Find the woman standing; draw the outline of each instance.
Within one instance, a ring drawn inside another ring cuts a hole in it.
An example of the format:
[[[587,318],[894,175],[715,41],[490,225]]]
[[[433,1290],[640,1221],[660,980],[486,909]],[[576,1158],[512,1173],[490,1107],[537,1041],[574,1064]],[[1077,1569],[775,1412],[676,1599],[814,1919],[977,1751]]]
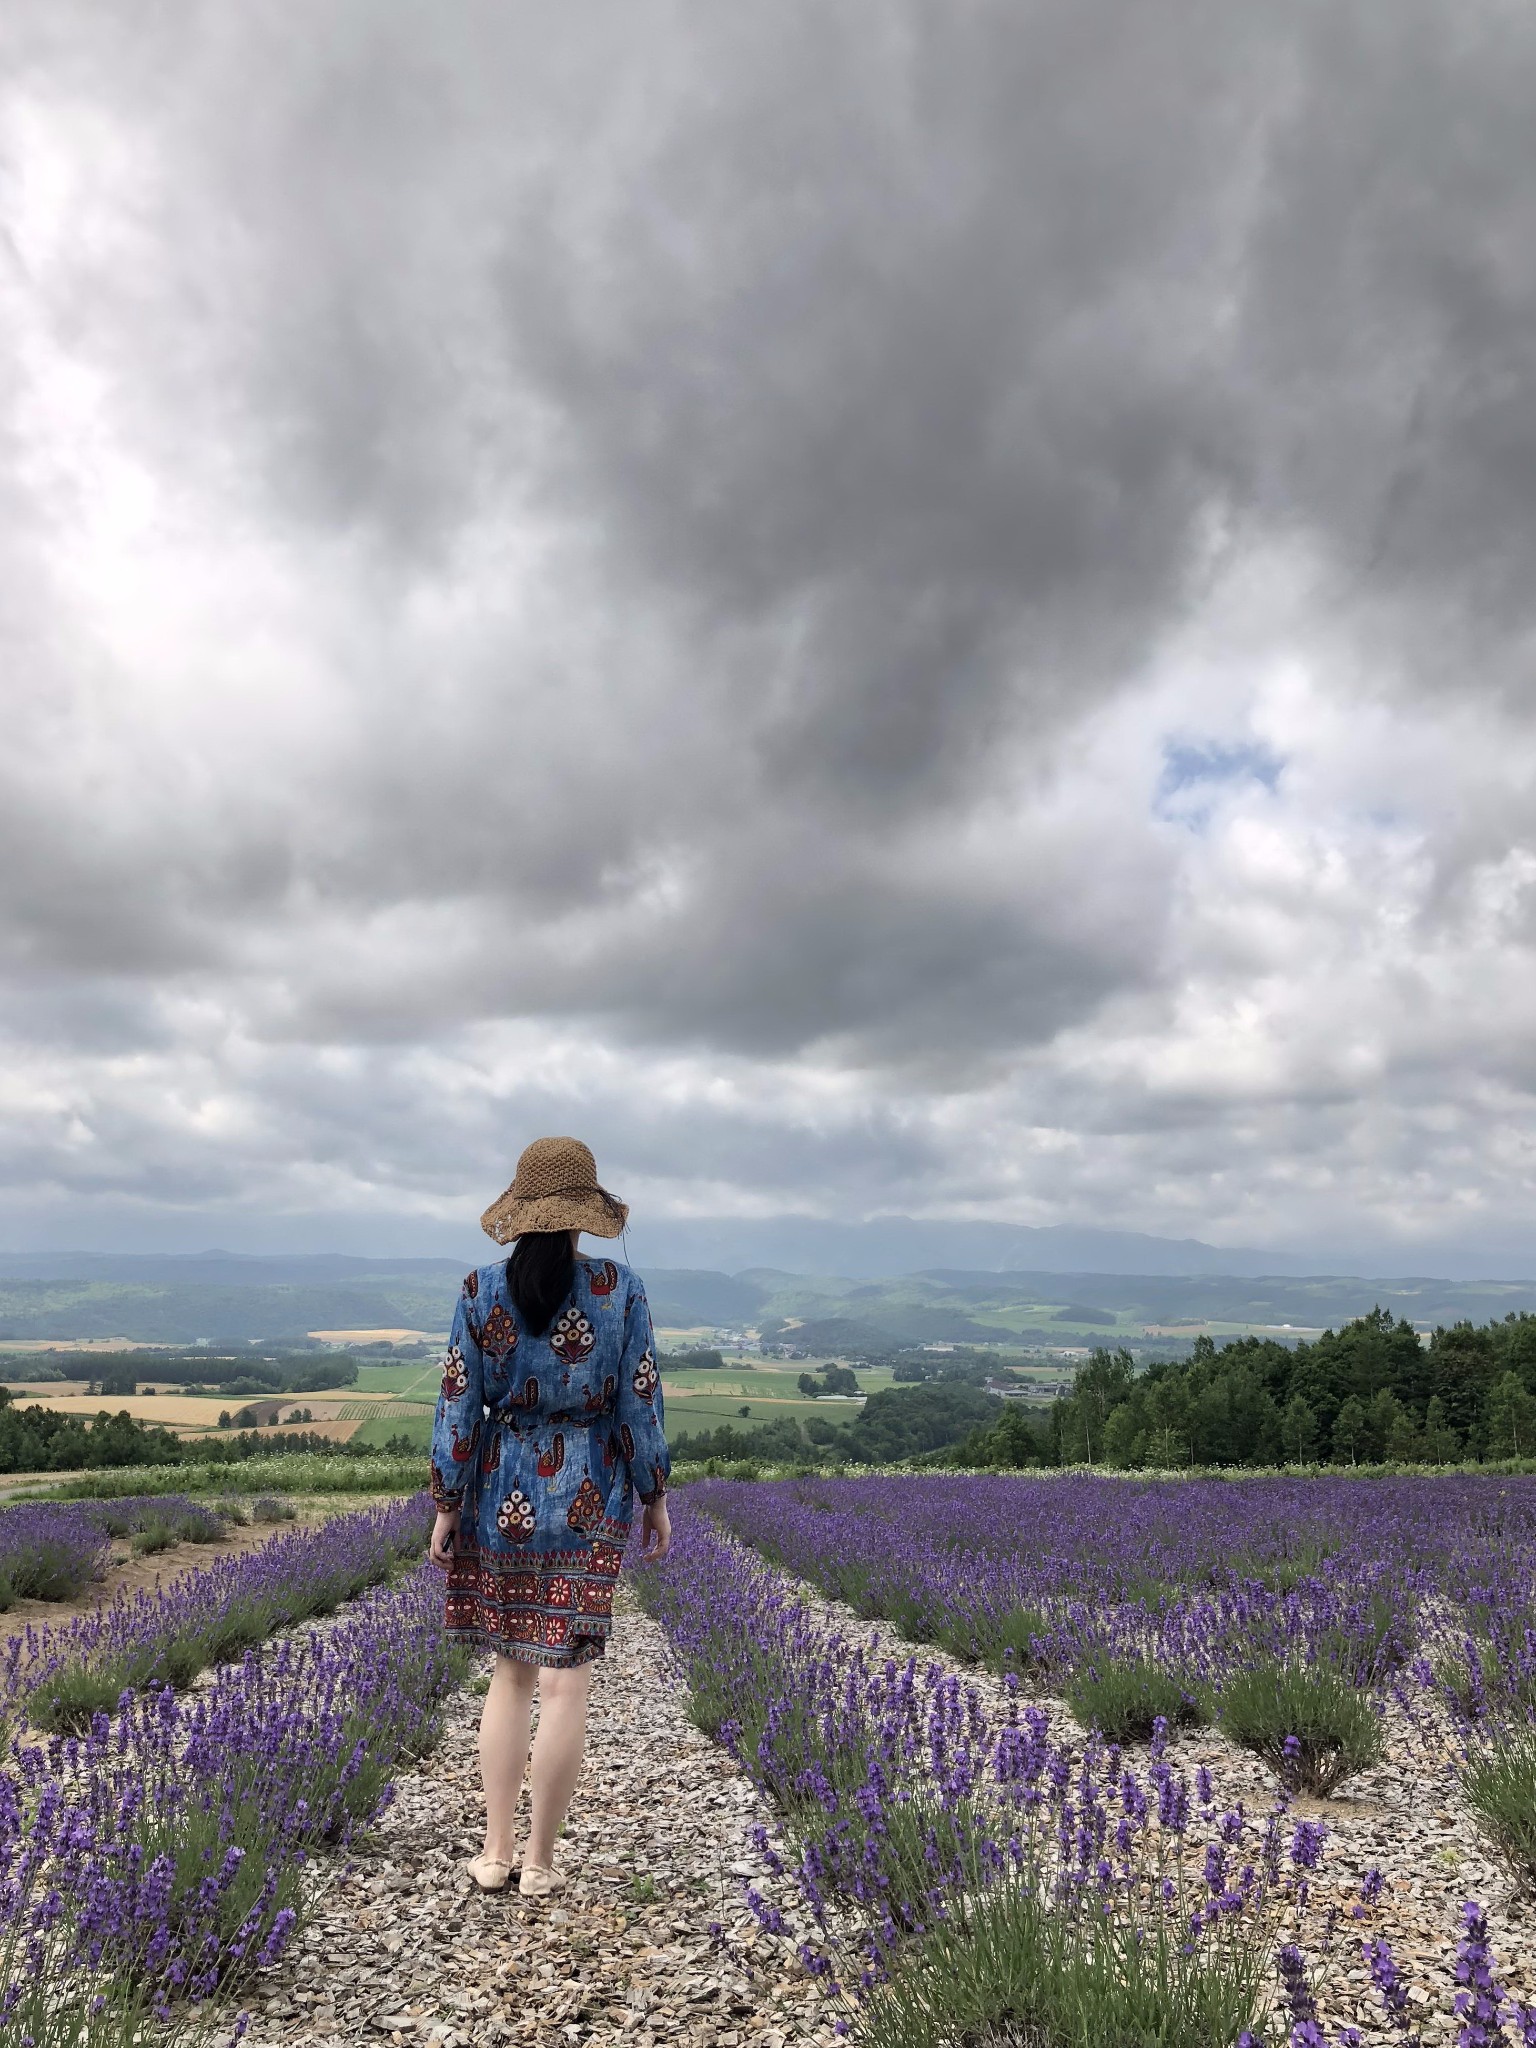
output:
[[[628,1208],[599,1186],[592,1151],[575,1138],[546,1138],[523,1150],[512,1185],[482,1216],[482,1226],[500,1245],[517,1240],[511,1258],[468,1274],[457,1305],[434,1423],[431,1480],[437,1511],[430,1555],[448,1573],[447,1624],[450,1633],[490,1645],[498,1654],[480,1725],[479,1750],[487,1813],[484,1851],[466,1866],[482,1890],[503,1889],[516,1863],[514,1820],[526,1765],[532,1813],[517,1886],[524,1897],[548,1897],[566,1882],[553,1867],[553,1847],[583,1760],[591,1667],[610,1634],[613,1594],[631,1528],[634,1495],[642,1502],[642,1554],[659,1560],[671,1544],[665,1486],[670,1467],[650,1316],[642,1284],[625,1264],[578,1254],[580,1234],[614,1238],[624,1229]],[[541,1699],[538,1735],[528,1756],[534,1683]]]

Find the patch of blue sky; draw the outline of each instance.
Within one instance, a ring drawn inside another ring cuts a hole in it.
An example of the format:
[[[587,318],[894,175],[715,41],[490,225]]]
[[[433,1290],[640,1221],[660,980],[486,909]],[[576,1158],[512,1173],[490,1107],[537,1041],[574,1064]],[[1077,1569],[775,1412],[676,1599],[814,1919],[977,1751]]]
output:
[[[1162,769],[1153,797],[1153,813],[1199,831],[1207,824],[1218,790],[1244,781],[1255,782],[1274,792],[1286,763],[1283,757],[1259,743],[1233,744],[1180,741],[1164,744]]]

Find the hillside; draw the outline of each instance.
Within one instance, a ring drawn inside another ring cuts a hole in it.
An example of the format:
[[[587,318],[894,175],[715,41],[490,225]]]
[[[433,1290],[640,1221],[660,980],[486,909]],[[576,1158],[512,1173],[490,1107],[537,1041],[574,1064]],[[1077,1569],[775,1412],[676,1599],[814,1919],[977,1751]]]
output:
[[[1536,1285],[1333,1277],[1186,1277],[935,1269],[881,1281],[754,1268],[734,1274],[694,1268],[643,1267],[657,1325],[671,1329],[799,1326],[807,1349],[834,1354],[934,1343],[1036,1345],[1107,1341],[1178,1347],[1203,1329],[1226,1335],[1254,1329],[1279,1333],[1335,1328],[1379,1304],[1424,1329],[1536,1308]],[[311,1331],[403,1330],[446,1333],[466,1259],[257,1258],[213,1253],[202,1257],[0,1258],[0,1341],[31,1344],[113,1338],[154,1345],[230,1341],[302,1346]]]

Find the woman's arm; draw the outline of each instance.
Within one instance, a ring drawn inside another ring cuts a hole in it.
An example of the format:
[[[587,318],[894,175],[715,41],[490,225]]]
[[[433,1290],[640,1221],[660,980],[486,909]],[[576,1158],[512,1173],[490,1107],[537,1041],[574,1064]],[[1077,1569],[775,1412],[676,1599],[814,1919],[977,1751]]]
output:
[[[663,1399],[655,1356],[655,1344],[648,1304],[641,1281],[632,1276],[629,1296],[626,1301],[623,1346],[617,1395],[617,1416],[624,1453],[629,1462],[633,1487],[648,1510],[663,1497],[672,1465],[664,1431]]]
[[[434,1420],[431,1457],[431,1492],[439,1514],[430,1552],[437,1563],[447,1563],[445,1533],[457,1528],[468,1479],[479,1444],[483,1420],[483,1360],[468,1296],[462,1293],[455,1312],[449,1346],[442,1360],[442,1383]]]

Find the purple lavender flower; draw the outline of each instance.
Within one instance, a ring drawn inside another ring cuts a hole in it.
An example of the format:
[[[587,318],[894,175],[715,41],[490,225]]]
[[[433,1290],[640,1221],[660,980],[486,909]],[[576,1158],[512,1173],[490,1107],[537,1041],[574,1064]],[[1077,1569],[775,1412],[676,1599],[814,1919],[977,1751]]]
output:
[[[1463,2023],[1458,2035],[1458,2048],[1502,2048],[1506,2038],[1499,2022],[1505,1996],[1494,1975],[1492,1955],[1484,1910],[1474,1901],[1466,1901],[1462,1908],[1463,1933],[1458,1945],[1455,1970],[1457,1982],[1463,1987],[1455,1995],[1454,2010]]]
[[[1309,1871],[1317,1870],[1321,1860],[1326,1833],[1324,1826],[1317,1822],[1300,1821],[1296,1826],[1289,1853],[1291,1862],[1299,1869]]]

